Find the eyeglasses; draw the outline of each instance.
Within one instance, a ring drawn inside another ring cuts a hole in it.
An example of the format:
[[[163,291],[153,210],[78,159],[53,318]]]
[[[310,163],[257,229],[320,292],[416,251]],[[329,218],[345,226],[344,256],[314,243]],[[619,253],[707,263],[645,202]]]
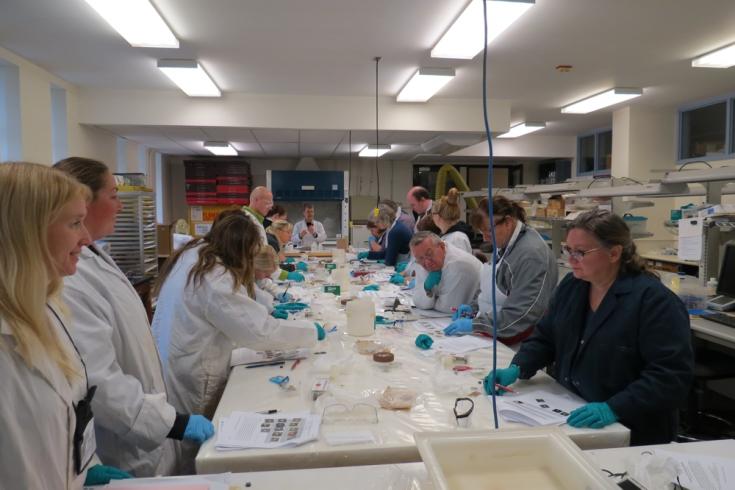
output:
[[[464,427],[468,426],[469,418],[474,408],[474,402],[471,398],[461,397],[455,399],[455,401],[453,410],[458,427],[459,426]]]
[[[433,249],[429,248],[423,255],[415,255],[414,257],[416,262],[420,264],[421,264],[427,260],[431,260],[433,257]]]
[[[569,259],[573,259],[576,261],[581,261],[586,255],[599,250],[603,250],[603,247],[599,247],[591,249],[586,251],[580,250],[573,250],[567,246],[563,246],[562,250],[565,256]]]

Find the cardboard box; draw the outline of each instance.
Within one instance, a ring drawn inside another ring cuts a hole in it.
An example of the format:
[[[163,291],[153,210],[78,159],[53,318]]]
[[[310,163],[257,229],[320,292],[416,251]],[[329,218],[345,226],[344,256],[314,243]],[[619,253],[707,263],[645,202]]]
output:
[[[173,224],[166,225],[162,225],[158,224],[157,227],[157,252],[158,256],[169,256],[172,251],[172,244]]]

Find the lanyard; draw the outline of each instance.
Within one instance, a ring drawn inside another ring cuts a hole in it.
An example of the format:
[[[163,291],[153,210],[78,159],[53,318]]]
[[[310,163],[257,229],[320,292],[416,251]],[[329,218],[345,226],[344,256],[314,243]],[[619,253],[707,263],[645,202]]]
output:
[[[88,394],[90,390],[89,385],[88,375],[86,365],[82,356],[76,345],[73,340],[68,330],[58,314],[51,306],[47,304],[47,308],[51,311],[56,318],[59,323],[62,327],[79,358],[84,370],[85,376],[86,390]]]

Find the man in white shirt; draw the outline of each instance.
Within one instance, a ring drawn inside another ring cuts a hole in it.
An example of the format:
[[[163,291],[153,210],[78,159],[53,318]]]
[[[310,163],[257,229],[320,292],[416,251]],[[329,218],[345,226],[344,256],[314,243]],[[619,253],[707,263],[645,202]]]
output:
[[[416,227],[423,217],[430,213],[433,203],[430,197],[428,190],[419,186],[411,188],[408,192],[406,198],[407,203],[416,216],[414,228],[414,232],[418,231]]]
[[[415,259],[416,285],[412,292],[415,306],[422,309],[433,309],[446,313],[451,313],[453,308],[467,300],[472,301],[479,291],[482,265],[478,259],[463,250],[446,243],[438,236],[431,232],[423,231],[415,234],[410,243],[411,254]]]
[[[292,235],[292,242],[299,247],[307,247],[312,245],[312,243],[321,243],[325,241],[327,237],[324,227],[322,223],[314,219],[315,214],[314,207],[311,203],[304,203],[303,208],[303,213],[304,219],[295,224]]]

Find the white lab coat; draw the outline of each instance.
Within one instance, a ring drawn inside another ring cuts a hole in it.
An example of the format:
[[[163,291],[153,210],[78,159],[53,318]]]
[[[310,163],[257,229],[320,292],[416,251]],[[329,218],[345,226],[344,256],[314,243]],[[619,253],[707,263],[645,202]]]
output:
[[[454,231],[442,236],[442,240],[448,245],[452,245],[472,255],[472,248],[469,239],[465,233],[461,231]]]
[[[278,320],[268,314],[267,308],[250,298],[244,287],[233,292],[232,275],[220,266],[206,274],[201,283],[186,285],[187,275],[197,260],[200,246],[183,253],[164,283],[159,296],[153,324],[154,331],[170,329],[169,354],[165,372],[171,400],[178,411],[201,413],[209,417],[213,415],[228,376],[231,351],[236,347],[242,346],[254,349],[311,347],[317,342],[317,332],[313,322]]]
[[[46,356],[36,359],[36,368],[30,369],[17,352],[15,339],[5,321],[0,317],[0,490],[30,489],[37,490],[82,489],[88,467],[94,465],[95,461],[90,462],[80,475],[75,474],[73,460],[73,436],[76,425],[73,404],[84,398],[86,391],[84,371],[77,355],[63,330],[49,311],[49,316],[59,341],[68,352],[71,360],[80,375],[69,382],[58,367]],[[57,314],[61,308],[56,307]]]
[[[472,255],[447,243],[445,260],[441,270],[442,276],[438,286],[434,287],[431,295],[427,295],[423,285],[429,273],[420,264],[415,264],[416,278],[416,284],[413,290],[413,298],[416,308],[433,309],[450,314],[452,308],[464,303],[470,303],[478,293],[480,285],[481,262]]]
[[[172,474],[175,468],[175,451],[174,442],[166,438],[174,423],[176,413],[172,405],[168,403],[160,359],[151,331],[146,311],[136,291],[108,254],[98,249],[99,256],[85,246],[80,255],[76,274],[66,277],[63,298],[69,308],[73,323],[71,334],[86,363],[91,385],[98,386],[92,405],[95,417],[98,453],[103,463],[123,469],[139,477]]]
[[[311,246],[313,242],[320,243],[325,241],[327,237],[325,229],[322,223],[316,220],[312,221],[316,235],[316,237],[308,233],[302,238],[300,237],[301,231],[308,229],[305,220],[301,220],[295,224],[292,234],[292,241],[296,246],[303,247]]]
[[[268,288],[271,284],[274,289],[276,287],[270,279],[266,279],[258,282],[255,287],[255,298],[256,302],[266,307],[268,314],[272,312],[274,308],[274,292],[269,290]]]

